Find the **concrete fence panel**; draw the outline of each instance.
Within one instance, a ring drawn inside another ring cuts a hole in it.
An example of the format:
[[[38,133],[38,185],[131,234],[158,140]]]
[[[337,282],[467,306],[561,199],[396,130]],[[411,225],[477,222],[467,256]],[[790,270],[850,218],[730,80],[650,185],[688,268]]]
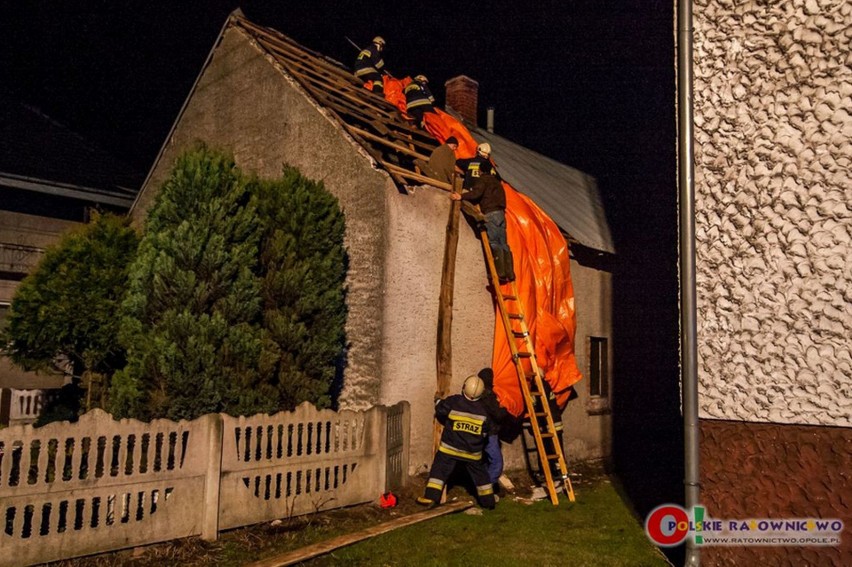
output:
[[[191,422],[154,421],[148,424],[132,420],[117,421],[103,411],[95,410],[83,416],[76,424],[56,423],[37,429],[30,426],[14,426],[0,431],[0,521],[3,527],[0,537],[0,565],[26,565],[201,534],[204,515],[203,501],[211,424],[218,416],[208,415]]]
[[[369,441],[386,414],[385,408],[375,408],[362,412],[318,410],[305,402],[291,412],[235,418],[224,416],[224,433],[219,526],[224,529],[365,502],[377,498],[383,488],[377,483],[383,472],[385,454],[379,454]]]
[[[83,415],[77,423],[53,423],[41,428],[20,424],[0,431],[0,567],[35,564],[193,536],[215,540],[220,530],[371,501],[388,488],[403,484],[408,450],[409,404],[404,401],[391,408],[377,407],[362,412],[318,410],[306,402],[292,412],[236,418],[212,413],[190,422],[117,420],[99,409]]]
[[[47,401],[48,391],[38,390],[19,390],[13,389],[11,392],[11,397],[9,421],[9,425],[20,425],[34,422],[40,414]]]

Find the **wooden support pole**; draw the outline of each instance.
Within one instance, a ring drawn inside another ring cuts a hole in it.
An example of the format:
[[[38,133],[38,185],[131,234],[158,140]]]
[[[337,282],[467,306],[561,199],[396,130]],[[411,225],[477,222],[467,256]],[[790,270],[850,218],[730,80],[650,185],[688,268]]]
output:
[[[459,235],[460,201],[452,200],[446,230],[445,245],[439,301],[436,356],[437,384],[435,396],[442,398],[446,396],[450,387],[452,376],[452,319],[455,267]],[[442,425],[434,419],[433,434],[433,452],[437,451],[442,433]],[[453,192],[460,193],[462,184],[460,176],[453,176]]]

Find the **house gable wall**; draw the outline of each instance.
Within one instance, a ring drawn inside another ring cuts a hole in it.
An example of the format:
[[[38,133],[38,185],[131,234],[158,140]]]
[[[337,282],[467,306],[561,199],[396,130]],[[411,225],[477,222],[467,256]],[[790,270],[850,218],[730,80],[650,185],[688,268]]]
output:
[[[283,163],[295,166],[307,177],[321,181],[338,199],[346,218],[345,243],[349,258],[347,303],[349,312],[346,328],[348,347],[342,404],[354,408],[367,407],[378,399],[382,363],[382,317],[383,275],[386,240],[386,194],[396,191],[386,173],[372,169],[369,160],[343,132],[341,128],[328,117],[239,29],[231,27],[223,34],[150,174],[131,213],[136,224],[140,225],[154,201],[157,190],[168,176],[178,156],[200,140],[213,148],[232,152],[239,168],[269,178],[280,176]]]
[[[373,169],[368,155],[256,46],[237,28],[227,29],[186,104],[132,211],[135,224],[141,225],[159,187],[167,177],[178,156],[197,141],[232,152],[239,167],[265,177],[278,176],[283,162],[297,167],[308,177],[323,181],[327,189],[338,197],[346,217],[346,244],[349,255],[347,339],[350,343],[341,406],[357,410],[375,403],[392,404],[404,399],[411,403],[410,471],[426,470],[432,458],[432,417],[436,378],[436,333],[444,243],[450,203],[445,192],[428,186],[417,187],[411,196],[400,193],[384,172]],[[488,288],[481,246],[470,226],[462,219],[455,276],[453,322],[453,378],[450,392],[458,392],[465,377],[490,365],[495,321],[493,303]],[[590,427],[579,427],[572,435],[581,437],[571,458],[598,457],[606,450],[598,420]],[[598,307],[588,311],[579,299],[578,315],[581,326],[600,327]],[[524,458],[519,442],[506,451],[507,467],[523,467]],[[594,279],[575,288],[578,296],[596,296],[599,282]]]

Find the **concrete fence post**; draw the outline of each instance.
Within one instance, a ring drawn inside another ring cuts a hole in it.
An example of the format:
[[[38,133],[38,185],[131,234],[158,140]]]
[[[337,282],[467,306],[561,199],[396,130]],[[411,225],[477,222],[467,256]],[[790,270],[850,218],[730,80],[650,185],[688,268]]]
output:
[[[376,476],[376,486],[373,494],[383,494],[387,489],[387,480],[388,472],[387,467],[388,441],[387,437],[388,419],[388,408],[385,406],[379,406],[373,409],[374,413],[370,435],[371,445],[369,452],[373,455],[377,464],[378,473]]]
[[[205,416],[206,422],[208,448],[207,453],[207,465],[204,492],[204,499],[201,532],[201,538],[206,541],[214,541],[218,539],[218,531],[220,511],[220,485],[222,469],[223,439],[223,420],[220,414],[209,414]]]

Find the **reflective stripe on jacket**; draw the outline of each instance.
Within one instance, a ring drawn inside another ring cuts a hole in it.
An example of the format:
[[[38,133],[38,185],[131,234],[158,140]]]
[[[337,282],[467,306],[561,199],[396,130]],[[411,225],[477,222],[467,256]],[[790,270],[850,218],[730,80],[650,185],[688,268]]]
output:
[[[471,401],[461,395],[453,395],[436,403],[436,417],[444,426],[440,444],[439,451],[453,457],[466,460],[481,460],[487,437],[491,430],[491,422],[484,404],[480,401]]]
[[[434,98],[426,85],[417,81],[413,81],[405,87],[404,92],[406,99],[406,108],[410,109],[423,106],[431,106],[434,102]]]
[[[359,77],[372,73],[378,73],[384,66],[384,62],[378,50],[375,45],[371,45],[371,46],[362,50],[357,57],[355,65],[355,75]]]

